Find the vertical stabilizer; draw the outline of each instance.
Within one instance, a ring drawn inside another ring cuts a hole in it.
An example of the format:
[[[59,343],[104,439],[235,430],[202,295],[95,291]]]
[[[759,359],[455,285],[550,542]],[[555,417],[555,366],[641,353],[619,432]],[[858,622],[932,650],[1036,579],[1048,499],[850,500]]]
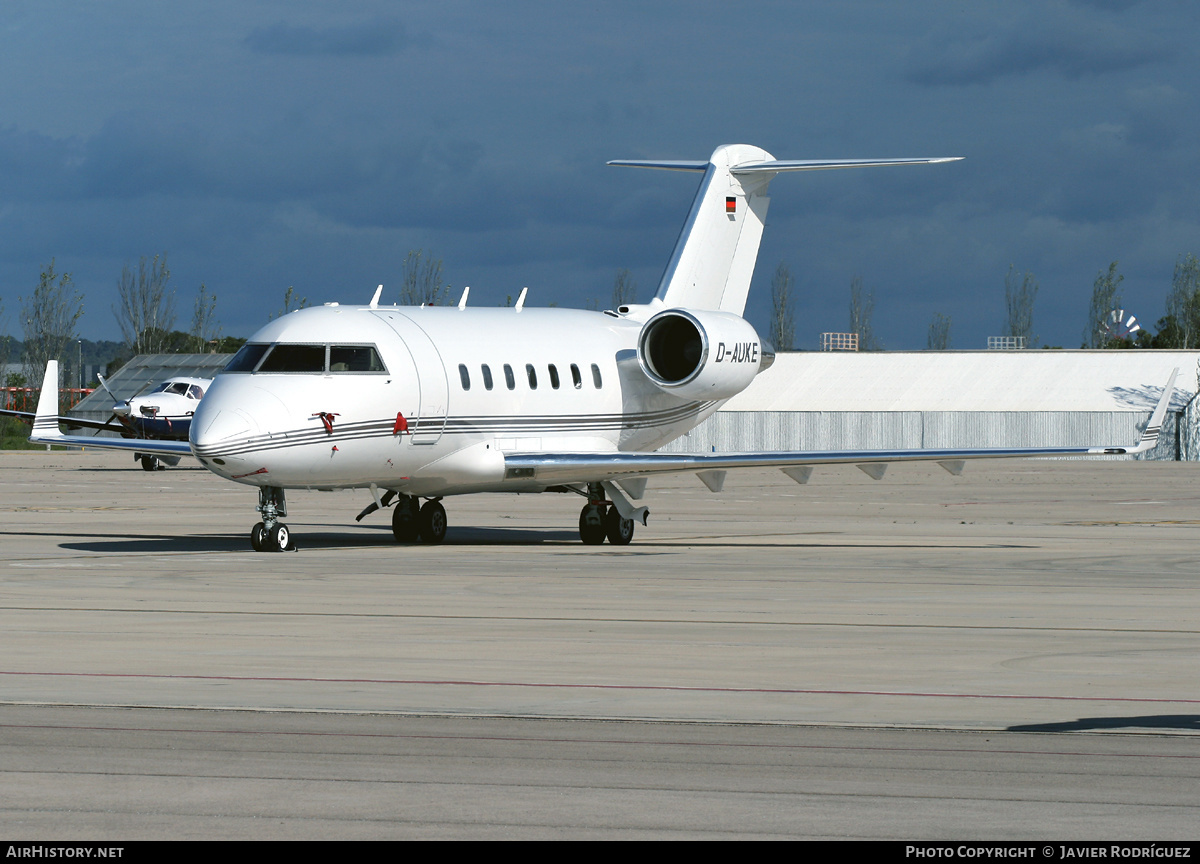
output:
[[[762,149],[748,145],[724,145],[715,151],[706,166],[703,179],[656,295],[667,306],[728,312],[739,316],[743,313],[762,235],[769,199],[765,196],[772,174],[737,176],[729,170],[735,165],[773,161],[773,157]]]

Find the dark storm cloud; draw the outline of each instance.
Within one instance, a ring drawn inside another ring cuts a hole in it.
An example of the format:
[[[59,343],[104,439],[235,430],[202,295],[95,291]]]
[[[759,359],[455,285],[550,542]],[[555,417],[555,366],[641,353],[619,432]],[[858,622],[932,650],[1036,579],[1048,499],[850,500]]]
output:
[[[82,142],[75,138],[58,139],[35,132],[17,130],[10,127],[0,129],[0,164],[5,167],[0,173],[0,199],[25,201],[39,199],[58,200],[71,194],[71,176],[83,158]]]
[[[376,19],[348,26],[319,28],[291,25],[283,22],[267,27],[254,28],[243,42],[254,52],[263,54],[300,56],[339,55],[379,56],[397,53],[405,46],[405,29],[398,21],[387,19]]]
[[[472,233],[518,228],[533,220],[593,224],[613,217],[612,193],[599,184],[589,190],[576,171],[547,165],[537,183],[489,158],[482,144],[473,140],[415,137],[400,141],[362,138],[327,132],[301,120],[220,136],[189,123],[168,122],[146,114],[128,113],[110,119],[92,137],[63,139],[10,129],[0,129],[0,196],[10,201],[35,202],[47,199],[81,202],[99,200],[135,202],[149,198],[172,198],[194,207],[201,202],[240,202],[276,206],[303,201],[321,218],[355,229],[414,228]]]
[[[1083,6],[1089,6],[1102,9],[1123,11],[1140,4],[1144,0],[1072,0],[1073,3]]]
[[[995,33],[965,38],[955,35],[943,35],[927,41],[916,53],[920,58],[911,63],[906,76],[910,81],[924,85],[963,85],[987,83],[1001,78],[1050,71],[1071,80],[1134,69],[1168,58],[1174,51],[1160,40],[1106,23],[1079,20],[1048,23],[1041,26],[1023,25],[1006,33]]]

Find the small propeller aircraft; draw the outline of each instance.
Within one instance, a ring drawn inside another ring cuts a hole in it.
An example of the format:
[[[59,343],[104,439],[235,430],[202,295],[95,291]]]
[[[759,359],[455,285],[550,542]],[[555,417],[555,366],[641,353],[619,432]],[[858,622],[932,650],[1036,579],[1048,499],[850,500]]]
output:
[[[119,399],[109,388],[103,376],[98,376],[99,383],[114,401],[111,417],[104,422],[64,415],[56,415],[57,422],[70,429],[89,429],[119,433],[123,438],[163,441],[187,441],[193,415],[212,379],[178,376],[166,379],[147,392],[140,390],[128,399]],[[151,471],[178,464],[180,456],[135,452],[134,456],[144,470]],[[0,415],[17,417],[30,423],[35,419],[35,413],[0,408]],[[103,439],[90,438],[88,446],[103,447]]]
[[[217,476],[258,488],[258,520],[248,538],[255,551],[294,549],[286,517],[285,489],[363,488],[373,499],[357,518],[391,505],[393,535],[401,542],[441,543],[447,531],[444,497],[479,492],[572,492],[586,499],[577,521],[584,544],[629,544],[637,521],[647,525],[649,508],[637,505],[651,477],[668,473],[694,473],[713,493],[721,491],[728,470],[775,467],[804,484],[818,464],[853,464],[877,480],[892,462],[933,461],[957,475],[970,458],[1106,455],[1140,453],[1155,446],[1175,381],[1173,376],[1139,441],[1129,446],[768,452],[688,455],[653,451],[691,430],[773,363],[774,351],[742,316],[763,230],[769,182],[779,173],[956,161],[945,158],[783,161],[752,145],[726,145],[704,162],[622,160],[608,164],[699,173],[701,180],[694,202],[654,300],[603,312],[550,308],[524,308],[525,291],[513,308],[467,308],[468,288],[456,307],[380,307],[381,285],[367,306],[323,305],[294,311],[262,327],[220,373],[194,412],[188,442],[73,438],[62,434],[50,408],[57,369],[49,365],[30,441],[57,444],[85,443],[174,457],[192,455]]]
[[[163,381],[147,392],[140,391],[127,400],[120,400],[115,396],[101,376],[100,383],[114,400],[113,415],[122,428],[122,437],[130,438],[187,442],[192,420],[200,401],[211,384],[213,379],[179,376],[174,376]],[[162,467],[162,463],[177,465],[180,457],[161,454],[135,453],[135,459],[139,460],[144,470],[152,471]]]

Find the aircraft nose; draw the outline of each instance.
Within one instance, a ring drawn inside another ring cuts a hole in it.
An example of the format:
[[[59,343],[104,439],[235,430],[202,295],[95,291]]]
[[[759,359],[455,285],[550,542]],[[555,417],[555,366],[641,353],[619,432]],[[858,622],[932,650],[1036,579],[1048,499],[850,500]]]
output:
[[[128,417],[131,412],[131,408],[129,402],[123,402],[113,405],[112,412],[115,416],[122,417]]]
[[[242,412],[236,409],[225,408],[208,417],[195,417],[190,430],[191,441],[194,451],[199,455],[208,455],[221,448],[222,444],[227,444],[240,437],[244,437],[252,428],[251,420]]]

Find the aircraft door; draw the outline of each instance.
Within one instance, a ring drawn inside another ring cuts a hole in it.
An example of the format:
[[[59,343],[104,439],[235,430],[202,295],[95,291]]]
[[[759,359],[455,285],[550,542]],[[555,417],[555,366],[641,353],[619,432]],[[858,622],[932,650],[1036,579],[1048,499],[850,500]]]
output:
[[[422,328],[411,318],[399,312],[381,310],[373,314],[386,322],[396,333],[405,345],[413,358],[417,371],[420,399],[417,416],[406,418],[409,422],[410,440],[413,445],[432,445],[438,442],[443,432],[448,412],[448,383],[443,361],[433,342]]]

